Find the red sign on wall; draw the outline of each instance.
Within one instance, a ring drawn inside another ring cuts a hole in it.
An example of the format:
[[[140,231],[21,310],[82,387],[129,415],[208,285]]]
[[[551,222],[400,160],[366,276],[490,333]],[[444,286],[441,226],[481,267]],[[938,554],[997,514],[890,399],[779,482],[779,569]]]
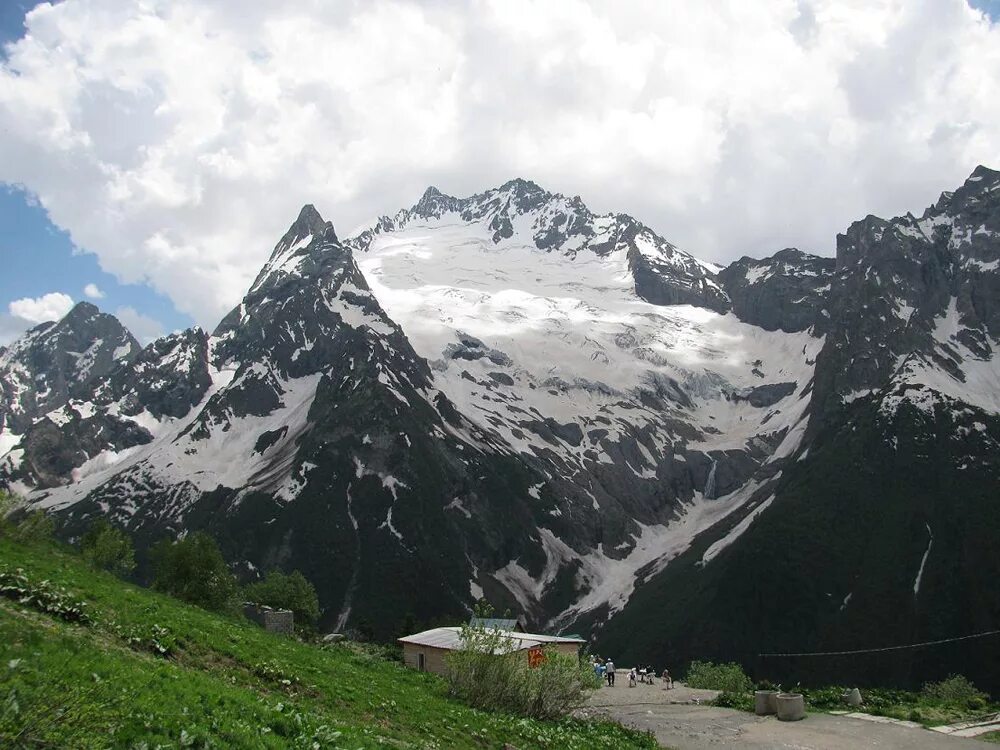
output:
[[[529,668],[535,668],[540,666],[545,660],[545,655],[543,649],[538,647],[535,647],[528,650],[528,664]]]

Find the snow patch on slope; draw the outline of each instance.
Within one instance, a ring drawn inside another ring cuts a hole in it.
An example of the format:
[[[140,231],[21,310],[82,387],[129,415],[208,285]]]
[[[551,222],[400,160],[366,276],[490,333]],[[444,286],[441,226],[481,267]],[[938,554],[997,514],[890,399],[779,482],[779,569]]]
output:
[[[723,537],[715,542],[707,549],[702,558],[701,563],[706,564],[716,557],[725,549],[730,546],[747,530],[760,514],[769,507],[776,497],[772,494],[755,508]]]

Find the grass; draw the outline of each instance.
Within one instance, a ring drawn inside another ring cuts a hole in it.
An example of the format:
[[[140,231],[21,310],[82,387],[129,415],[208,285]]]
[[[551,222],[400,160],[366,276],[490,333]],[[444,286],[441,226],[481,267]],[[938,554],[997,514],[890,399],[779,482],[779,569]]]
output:
[[[1000,731],[996,731],[981,735],[976,738],[977,739],[996,744],[1000,744]]]
[[[571,719],[547,722],[473,710],[448,698],[442,678],[412,670],[348,644],[322,648],[270,634],[246,622],[216,615],[95,571],[75,555],[53,546],[0,539],[0,566],[21,568],[33,585],[46,579],[85,602],[89,623],[78,624],[6,598],[0,598],[0,747],[139,748],[502,748],[506,742],[516,748],[656,748],[654,739],[612,723]]]

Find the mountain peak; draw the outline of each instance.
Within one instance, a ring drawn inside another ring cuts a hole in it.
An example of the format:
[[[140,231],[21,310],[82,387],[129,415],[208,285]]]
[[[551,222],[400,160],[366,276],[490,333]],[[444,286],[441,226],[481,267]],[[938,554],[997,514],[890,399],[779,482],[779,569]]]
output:
[[[332,222],[325,220],[313,204],[305,204],[300,211],[295,223],[304,229],[307,229],[309,234],[318,235],[322,234],[328,229],[332,229]]]
[[[991,169],[982,165],[978,165],[970,176],[959,189],[959,191],[972,195],[980,194],[991,190],[998,184],[1000,184],[1000,171]]]
[[[80,301],[63,317],[67,320],[83,320],[94,316],[100,314],[100,310],[96,306],[89,302],[84,301]]]
[[[978,165],[973,171],[969,179],[986,179],[991,181],[1000,178],[1000,171],[994,170],[982,165]]]
[[[526,194],[543,193],[548,192],[532,181],[517,177],[508,181],[501,186],[499,190],[514,192],[520,194]]]
[[[305,204],[301,209],[298,216],[277,246],[287,248],[303,238],[311,236],[315,237],[334,232],[332,222],[325,221],[313,204]],[[332,239],[336,240],[335,234]]]
[[[442,192],[434,186],[429,186],[424,192],[420,199],[411,210],[414,214],[426,218],[439,217],[449,211],[457,210],[460,202],[455,198]]]
[[[305,204],[301,209],[296,222],[302,222],[313,223],[321,225],[325,224],[325,221],[313,204]]]

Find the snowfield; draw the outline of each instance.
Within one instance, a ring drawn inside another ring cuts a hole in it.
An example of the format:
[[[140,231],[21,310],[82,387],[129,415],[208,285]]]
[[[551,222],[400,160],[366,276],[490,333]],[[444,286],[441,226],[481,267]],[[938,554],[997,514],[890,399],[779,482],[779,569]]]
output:
[[[682,451],[746,451],[760,435],[777,435],[773,459],[794,455],[804,434],[809,398],[802,395],[824,340],[807,332],[771,332],[701,307],[651,305],[636,294],[625,250],[608,253],[545,251],[518,234],[496,243],[486,225],[447,214],[439,218],[408,220],[403,228],[377,235],[356,260],[376,298],[434,370],[435,383],[466,416],[498,434],[513,450],[531,455],[560,454],[570,472],[585,476],[589,462],[614,464],[615,444],[640,431],[650,437],[653,451],[638,441],[640,459],[627,465],[638,479],[654,483],[664,462],[686,460]],[[582,556],[547,528],[540,531],[548,565],[535,579],[514,559],[493,574],[530,611],[563,566],[579,560],[576,582],[582,598],[550,623],[556,627],[602,605],[619,612],[632,594],[640,568],[655,573],[688,547],[695,536],[738,509],[771,480],[750,482],[722,498],[714,496],[714,458],[707,485],[662,524],[641,525],[626,550],[605,550],[601,544]],[[790,394],[770,407],[754,407],[745,397],[752,389],[769,384],[789,384]],[[524,428],[525,421],[546,420],[581,427],[573,436],[545,437]],[[643,396],[654,393],[668,405],[666,411],[648,406]],[[734,529],[729,542],[750,525],[766,503]],[[601,512],[597,499],[591,494],[594,510]]]
[[[466,415],[488,428],[499,428],[508,442],[524,451],[540,445],[535,436],[519,437],[497,423],[512,419],[516,423],[524,411],[582,425],[599,417],[631,422],[642,404],[621,405],[641,392],[666,393],[675,409],[704,429],[701,438],[705,451],[739,448],[761,431],[761,422],[770,411],[726,399],[728,395],[768,383],[795,383],[797,392],[807,383],[823,339],[805,333],[768,332],[727,315],[688,305],[660,306],[647,303],[635,294],[624,251],[601,257],[584,251],[571,257],[559,252],[547,252],[513,238],[495,246],[485,226],[442,218],[378,236],[357,262],[379,302],[401,327],[418,353],[432,363],[439,386]],[[498,356],[474,359],[448,356],[465,336],[477,339]],[[802,410],[796,405],[770,421],[770,432],[796,423]],[[506,404],[498,404],[498,392],[510,394]]]

